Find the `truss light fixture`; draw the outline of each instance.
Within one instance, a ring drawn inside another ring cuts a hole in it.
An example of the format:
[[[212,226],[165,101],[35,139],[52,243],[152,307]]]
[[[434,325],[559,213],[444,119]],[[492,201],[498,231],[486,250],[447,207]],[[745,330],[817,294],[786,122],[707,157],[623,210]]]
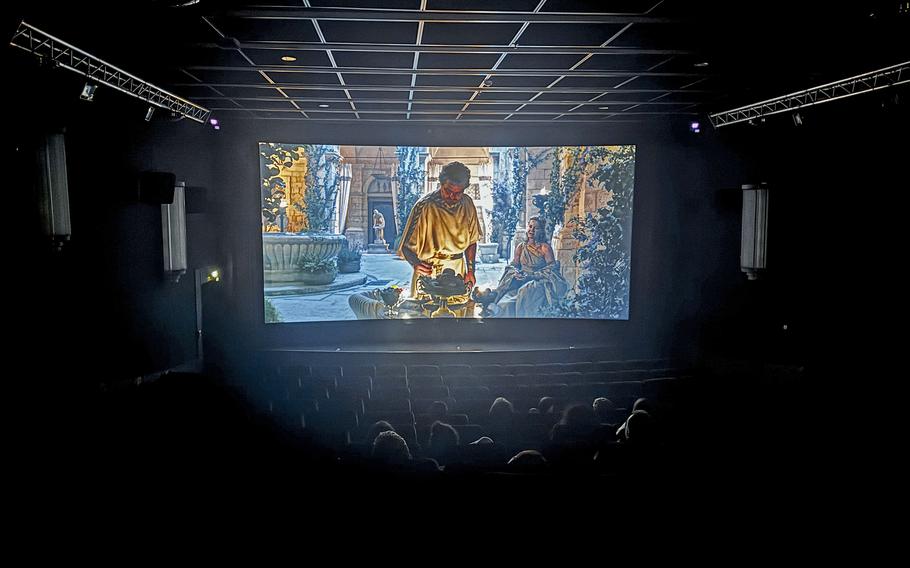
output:
[[[219,121],[215,118],[211,118],[209,121],[210,125],[214,126],[218,126],[219,125]]]
[[[10,42],[11,46],[33,54],[41,61],[51,62],[55,65],[67,69],[85,77],[88,81],[81,94],[82,100],[92,100],[96,87],[101,84],[142,100],[147,104],[170,110],[200,123],[204,123],[211,112],[207,109],[162,89],[92,55],[21,20]]]
[[[703,68],[708,67],[710,63],[707,61],[701,61],[693,64],[693,66],[699,68]]]
[[[293,62],[297,61],[297,58],[293,56],[287,55],[281,57],[281,60],[285,62]]]
[[[609,110],[610,107],[608,106],[602,106],[598,107],[598,110]]]
[[[328,104],[324,104],[325,103],[321,104],[316,105],[320,108],[328,108],[331,106]]]
[[[93,101],[94,95],[97,89],[97,85],[90,82],[86,82],[82,89],[80,96],[80,99],[89,102]]]
[[[796,92],[710,115],[710,119],[715,128],[742,122],[765,121],[765,116],[782,113],[790,113],[798,109],[825,103],[904,84],[909,82],[910,60],[901,63]]]
[[[154,106],[149,106],[145,115],[145,119],[146,123],[151,121],[154,114],[155,108]]]
[[[795,112],[792,116],[792,120],[794,125],[798,127],[803,125],[804,124],[804,120],[802,114],[798,112]]]
[[[694,121],[690,122],[689,127],[690,131],[694,133],[700,133],[700,123],[697,121]]]

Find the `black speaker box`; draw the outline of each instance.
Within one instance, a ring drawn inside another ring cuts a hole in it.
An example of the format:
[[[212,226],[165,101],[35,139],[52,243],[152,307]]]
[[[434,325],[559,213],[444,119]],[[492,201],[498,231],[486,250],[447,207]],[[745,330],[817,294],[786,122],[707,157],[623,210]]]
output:
[[[153,172],[148,171],[139,173],[138,196],[140,202],[154,204],[169,204],[173,203],[176,180],[175,174],[167,172]]]

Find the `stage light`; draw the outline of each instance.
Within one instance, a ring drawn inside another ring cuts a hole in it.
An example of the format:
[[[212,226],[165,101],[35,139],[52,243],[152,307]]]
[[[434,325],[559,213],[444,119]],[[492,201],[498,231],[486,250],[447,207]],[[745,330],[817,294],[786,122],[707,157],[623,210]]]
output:
[[[700,123],[697,121],[692,121],[689,126],[690,131],[694,133],[700,133]]]
[[[798,127],[799,126],[803,126],[804,122],[803,116],[799,112],[795,112],[792,116],[792,120],[794,125]]]
[[[220,282],[221,277],[220,272],[217,268],[209,271],[206,279],[206,283],[213,282]]]
[[[217,119],[213,118],[212,117],[209,121],[209,123],[213,126],[217,126],[219,125],[219,121]]]
[[[153,106],[149,106],[145,115],[145,120],[146,122],[150,122],[152,118],[155,111],[155,107]]]
[[[330,105],[328,104],[318,104],[317,106],[320,108],[329,108]]]
[[[98,85],[88,82],[86,82],[82,90],[80,95],[80,99],[90,102],[93,101],[94,95]]]
[[[600,110],[607,110],[611,107],[607,106],[601,106],[597,108]]]
[[[215,125],[214,128],[214,130],[220,130],[220,126],[219,125]]]
[[[703,68],[709,66],[709,62],[705,61],[701,61],[694,64],[694,67]]]
[[[298,59],[297,58],[293,56],[286,55],[281,57],[281,60],[285,62],[294,62]]]

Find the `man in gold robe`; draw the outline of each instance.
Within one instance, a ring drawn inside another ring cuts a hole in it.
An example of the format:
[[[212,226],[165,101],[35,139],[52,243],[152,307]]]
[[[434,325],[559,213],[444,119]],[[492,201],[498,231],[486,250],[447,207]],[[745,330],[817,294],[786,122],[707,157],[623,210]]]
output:
[[[469,292],[476,285],[475,268],[476,247],[481,235],[480,225],[473,200],[463,192],[470,185],[470,169],[460,162],[452,162],[443,167],[439,176],[440,188],[417,201],[410,213],[402,234],[398,254],[412,265],[414,272],[412,276],[410,297],[417,297],[417,279],[419,275],[438,276],[448,267],[463,276]]]

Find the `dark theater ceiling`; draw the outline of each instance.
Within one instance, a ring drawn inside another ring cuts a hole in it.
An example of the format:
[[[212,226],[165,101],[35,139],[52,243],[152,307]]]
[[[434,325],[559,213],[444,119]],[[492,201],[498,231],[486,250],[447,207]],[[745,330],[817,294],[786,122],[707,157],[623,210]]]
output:
[[[259,3],[173,0],[144,0],[112,5],[61,3],[50,9],[41,2],[22,5],[13,19],[22,20],[133,74],[212,110],[217,117],[279,120],[544,122],[639,121],[698,116],[907,61],[907,2],[877,2],[838,6],[828,2],[707,3],[666,0],[579,1],[575,0],[401,0],[393,1],[309,0]]]

